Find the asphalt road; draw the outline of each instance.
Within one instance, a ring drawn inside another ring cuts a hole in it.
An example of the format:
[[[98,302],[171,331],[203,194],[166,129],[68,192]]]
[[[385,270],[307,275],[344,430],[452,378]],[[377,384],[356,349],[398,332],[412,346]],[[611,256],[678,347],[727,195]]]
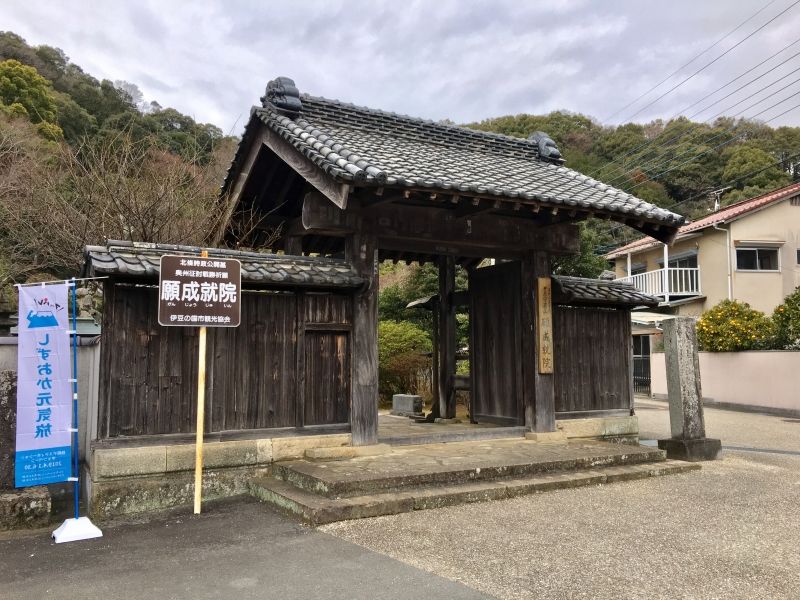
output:
[[[800,594],[800,420],[707,409],[706,418],[709,433],[722,439],[724,447],[737,446],[748,450],[726,450],[723,460],[705,464],[700,472],[587,488],[556,491],[504,501],[327,525],[322,530],[417,567],[455,580],[499,598],[608,599],[798,599]],[[669,419],[666,403],[640,403],[637,412],[643,437],[669,437]]]
[[[0,597],[4,600],[58,598],[103,599],[196,600],[229,598],[235,600],[262,599],[479,599],[488,597],[482,593],[324,533],[300,526],[254,501],[239,500],[214,504],[202,515],[176,514],[146,523],[105,526],[103,539],[57,545],[50,542],[47,531],[0,534]]]

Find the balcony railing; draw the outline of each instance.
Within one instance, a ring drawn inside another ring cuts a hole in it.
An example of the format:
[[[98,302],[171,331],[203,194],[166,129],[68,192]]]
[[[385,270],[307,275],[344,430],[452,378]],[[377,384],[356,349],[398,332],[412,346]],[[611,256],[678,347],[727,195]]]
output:
[[[667,301],[672,297],[683,297],[701,295],[700,274],[699,268],[664,268],[618,279],[620,281],[629,283],[641,291],[650,295],[662,297]]]

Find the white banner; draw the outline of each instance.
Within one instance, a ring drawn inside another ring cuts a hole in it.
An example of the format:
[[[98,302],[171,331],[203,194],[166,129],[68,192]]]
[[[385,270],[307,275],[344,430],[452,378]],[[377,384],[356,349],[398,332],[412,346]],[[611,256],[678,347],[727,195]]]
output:
[[[23,286],[19,288],[17,424],[16,437],[15,486],[22,487],[65,481],[71,476],[71,443],[72,399],[68,296],[69,283],[41,286]]]

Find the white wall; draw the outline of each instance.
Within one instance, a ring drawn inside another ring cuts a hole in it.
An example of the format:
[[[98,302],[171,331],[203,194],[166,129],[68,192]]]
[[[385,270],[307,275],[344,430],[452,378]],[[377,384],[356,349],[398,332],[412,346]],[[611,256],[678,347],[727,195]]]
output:
[[[800,412],[800,351],[748,351],[744,352],[699,352],[702,393],[704,400],[721,403]],[[652,353],[651,360],[651,389],[654,397],[667,397],[665,353]]]

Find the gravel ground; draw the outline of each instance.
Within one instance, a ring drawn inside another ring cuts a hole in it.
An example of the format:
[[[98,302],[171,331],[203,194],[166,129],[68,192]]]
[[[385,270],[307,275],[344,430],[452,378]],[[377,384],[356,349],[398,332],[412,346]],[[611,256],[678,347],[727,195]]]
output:
[[[508,500],[327,525],[321,530],[428,571],[450,578],[498,598],[594,598],[797,599],[800,595],[800,519],[800,455],[727,451],[723,460],[705,464],[700,472],[589,488],[559,491]],[[740,446],[800,451],[800,420],[709,409],[705,412],[709,434],[722,438],[724,446]],[[643,437],[665,437],[669,429],[666,404],[643,402],[638,411]]]

